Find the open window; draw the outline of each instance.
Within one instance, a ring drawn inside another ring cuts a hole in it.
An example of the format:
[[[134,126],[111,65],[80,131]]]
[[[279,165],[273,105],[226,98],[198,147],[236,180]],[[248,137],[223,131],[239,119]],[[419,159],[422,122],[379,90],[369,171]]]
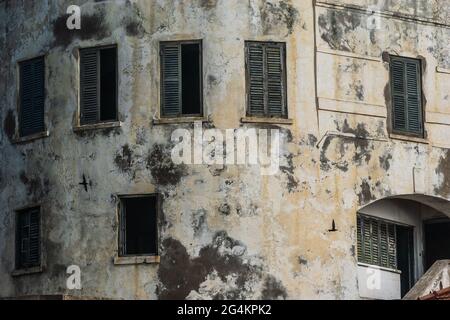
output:
[[[114,46],[100,47],[81,49],[80,52],[80,125],[86,125],[117,121],[117,48]]]
[[[399,299],[408,294],[417,282],[434,263],[439,260],[450,259],[450,252],[447,245],[442,245],[450,240],[450,220],[442,210],[445,206],[443,201],[430,196],[418,195],[414,194],[388,198],[376,201],[360,209],[357,215],[357,230],[356,234],[357,242],[358,277],[359,294],[362,298],[379,299]],[[450,213],[450,201],[448,205]]]
[[[410,290],[414,283],[414,248],[413,227],[404,225],[373,217],[358,214],[357,221],[357,238],[358,262],[372,266],[385,268],[385,271],[389,271],[400,274],[400,285],[401,295],[403,296]]]
[[[202,48],[201,41],[177,41],[173,42],[162,42],[160,46],[161,64],[161,113],[162,117],[178,117],[201,116],[203,112],[202,85]]]
[[[142,256],[158,256],[158,250],[157,214],[158,210],[158,195],[146,195],[144,196],[128,196],[120,198],[119,225],[120,223],[119,246],[119,257]]]
[[[29,268],[40,267],[41,263],[41,239],[40,208],[38,207],[21,210],[17,212],[16,225],[16,270],[31,269]]]

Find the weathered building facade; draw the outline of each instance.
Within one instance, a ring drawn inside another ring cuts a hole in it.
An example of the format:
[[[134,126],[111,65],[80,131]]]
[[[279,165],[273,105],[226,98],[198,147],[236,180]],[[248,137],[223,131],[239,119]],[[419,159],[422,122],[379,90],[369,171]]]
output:
[[[62,295],[103,298],[146,299],[331,299],[398,298],[429,268],[427,262],[442,258],[429,244],[447,240],[450,209],[450,1],[406,0],[324,0],[320,1],[286,0],[226,0],[10,1],[0,1],[0,147],[0,297]],[[194,131],[194,121],[202,121],[204,129],[278,129],[281,133],[279,172],[273,175],[261,175],[259,166],[239,165],[175,164],[171,156],[173,131],[180,128]],[[278,43],[284,55],[283,110],[278,117],[249,117],[249,42]],[[168,62],[160,44],[184,40],[200,44],[200,108],[186,116],[164,116],[162,105],[168,106],[174,101],[163,98],[172,83],[168,80]],[[131,196],[157,194],[156,251],[152,256],[123,257],[121,242],[121,201]],[[80,80],[90,65],[79,62],[95,55],[107,62],[108,53],[83,54],[85,48],[116,48],[116,114],[107,121],[92,122],[79,109],[88,103],[88,80]],[[372,264],[361,253],[365,244],[358,246],[358,222],[371,220],[393,226],[394,264],[381,269],[381,290],[371,290],[366,282]],[[415,60],[417,99],[421,109],[417,134],[396,131],[396,86],[392,64],[396,57]],[[23,135],[25,97],[21,85],[27,60],[43,57],[28,70],[44,70],[43,130],[28,136]],[[20,268],[20,248],[26,251],[32,241],[18,243],[20,216],[26,208],[39,208],[39,266]],[[80,266],[82,289],[70,291],[66,284],[68,266]],[[81,7],[81,29],[69,30],[66,25],[69,5]]]

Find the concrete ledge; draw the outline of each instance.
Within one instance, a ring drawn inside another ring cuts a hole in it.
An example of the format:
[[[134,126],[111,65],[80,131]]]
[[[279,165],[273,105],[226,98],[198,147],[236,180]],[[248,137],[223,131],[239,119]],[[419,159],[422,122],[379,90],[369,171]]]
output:
[[[118,121],[113,121],[115,122],[105,122],[93,124],[86,125],[74,126],[73,130],[74,132],[78,132],[90,130],[96,130],[114,128],[120,127],[122,126],[122,122]]]
[[[412,142],[424,144],[430,144],[430,143],[427,139],[419,137],[414,136],[404,135],[397,133],[390,133],[388,137],[394,140],[399,140],[408,142]]]
[[[11,272],[11,276],[16,277],[27,275],[37,274],[38,273],[42,273],[44,270],[43,266],[37,266],[39,267],[34,267],[25,269],[21,269],[15,270]]]
[[[185,117],[179,116],[181,117],[165,118],[159,118],[153,119],[153,123],[154,125],[171,124],[188,123],[192,123],[197,121],[206,122],[212,122],[206,117]]]
[[[387,118],[387,111],[386,107],[382,105],[372,104],[362,101],[355,101],[335,99],[334,98],[318,97],[319,110],[323,110],[328,111],[355,114],[366,116],[370,116],[382,118]]]
[[[128,265],[147,264],[159,264],[160,262],[160,256],[134,256],[130,257],[114,257],[114,265]]]
[[[27,136],[14,138],[13,143],[16,144],[22,144],[30,142],[43,138],[49,137],[49,131],[45,131],[43,132]]]
[[[440,67],[436,67],[436,72],[439,73],[450,74],[450,69],[448,69]]]
[[[272,124],[279,124],[292,125],[293,123],[293,119],[281,118],[276,118],[256,117],[244,117],[240,119],[242,123],[253,123]]]

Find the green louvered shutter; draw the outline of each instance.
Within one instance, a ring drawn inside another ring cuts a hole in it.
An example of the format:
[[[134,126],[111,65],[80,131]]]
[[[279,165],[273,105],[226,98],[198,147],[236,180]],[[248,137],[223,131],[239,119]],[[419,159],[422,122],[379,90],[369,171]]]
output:
[[[99,113],[100,101],[100,75],[100,69],[99,64],[100,60],[98,48],[80,49],[80,121],[81,125],[94,124],[98,122],[100,117]]]
[[[393,269],[397,269],[396,231],[396,227],[393,223],[386,222],[380,219],[368,217],[363,215],[358,215],[357,220],[357,238],[358,260],[359,262]]]
[[[33,266],[38,266],[40,263],[40,218],[39,209],[34,209],[30,211],[30,218],[29,250],[29,264]]]
[[[285,43],[257,42],[246,42],[246,49],[247,88],[247,116],[253,116],[276,117],[287,117],[286,100]]]
[[[247,58],[248,80],[248,114],[253,116],[257,115],[261,115],[261,116],[265,114],[265,80],[264,73],[265,75],[264,60],[264,48],[263,44],[259,43],[249,43],[248,46]]]
[[[280,45],[268,45],[266,49],[267,77],[267,111],[269,116],[282,117],[284,114],[284,100],[285,98],[283,93],[284,91],[283,66],[284,56],[283,47]]]
[[[388,225],[385,223],[381,223],[380,226],[380,266],[385,267],[389,267],[389,260],[388,239]]]
[[[161,44],[161,54],[162,92],[161,94],[162,116],[171,117],[175,117],[180,116],[182,112],[181,103],[181,91],[182,87],[181,78],[181,48],[180,44],[174,43]]]
[[[363,224],[362,219],[359,214],[357,217],[357,253],[358,261],[363,262],[364,260],[364,254],[363,247],[362,242],[363,244],[363,237],[362,226]]]
[[[420,78],[421,80],[420,62],[417,60],[412,60],[412,59],[406,62],[406,81],[407,101],[408,127],[408,131],[413,133],[422,134],[423,130],[422,117],[421,88]]]
[[[363,247],[363,253],[364,253],[362,262],[366,263],[371,264],[372,260],[371,237],[371,224],[369,219],[365,218],[363,218],[362,232],[363,238],[362,237]]]
[[[44,117],[45,91],[45,66],[44,57],[34,59],[20,63],[20,135],[21,137],[43,132],[45,130]]]
[[[371,246],[371,264],[375,265],[379,265],[380,258],[380,254],[379,231],[379,225],[377,220],[372,219],[370,220],[371,228],[371,240],[370,238]]]
[[[393,269],[397,269],[397,244],[396,233],[396,229],[395,225],[391,224],[388,224],[388,267]]]
[[[398,57],[391,57],[391,80],[392,100],[393,122],[393,129],[397,131],[422,135],[423,131],[421,84],[421,73],[419,60]]]
[[[18,269],[25,268],[35,267],[40,265],[40,208],[33,208],[19,213],[18,217],[17,232],[17,265]]]

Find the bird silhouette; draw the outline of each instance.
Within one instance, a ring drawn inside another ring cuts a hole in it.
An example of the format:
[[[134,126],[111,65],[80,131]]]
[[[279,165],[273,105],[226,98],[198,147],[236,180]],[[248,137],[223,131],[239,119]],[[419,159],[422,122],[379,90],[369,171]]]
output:
[[[332,228],[329,230],[327,231],[332,232],[337,232],[338,230],[337,231],[335,221],[333,218],[332,224]]]

